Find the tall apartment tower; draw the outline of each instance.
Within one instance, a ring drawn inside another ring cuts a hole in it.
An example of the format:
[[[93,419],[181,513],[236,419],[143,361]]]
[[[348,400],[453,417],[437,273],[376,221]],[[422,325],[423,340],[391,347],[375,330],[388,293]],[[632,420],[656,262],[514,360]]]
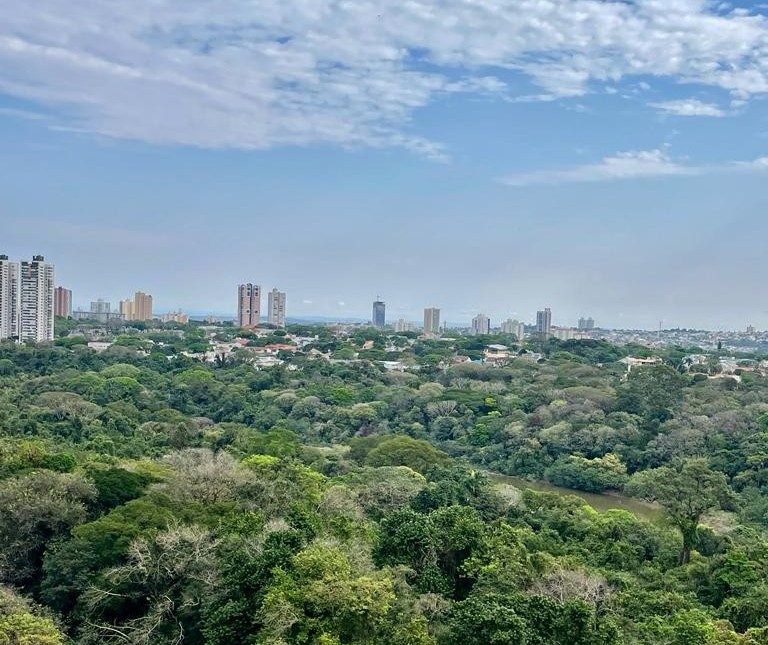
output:
[[[90,310],[91,312],[97,314],[107,314],[111,313],[111,303],[100,298],[95,301],[91,301]]]
[[[152,320],[153,316],[153,300],[152,296],[140,291],[135,293],[134,298],[134,319],[140,321]]]
[[[552,323],[551,325],[552,316],[550,307],[537,312],[536,321],[536,330],[538,334],[545,338],[549,338],[551,335]]]
[[[485,315],[481,313],[472,319],[472,335],[486,335],[490,334],[490,319]]]
[[[425,335],[437,335],[440,331],[440,308],[435,307],[424,308],[424,322],[423,329]]]
[[[373,301],[372,314],[372,323],[374,327],[379,328],[384,328],[386,324],[386,311],[385,302],[380,300]]]
[[[19,263],[9,261],[8,255],[0,255],[0,339],[18,338],[19,308]]]
[[[120,300],[119,307],[119,312],[122,317],[125,321],[130,321],[135,320],[135,311],[134,300],[130,299]]]
[[[18,337],[21,342],[35,342],[52,341],[54,337],[54,265],[45,262],[44,256],[33,256],[32,261],[21,261],[19,272],[19,318]]]
[[[268,294],[268,323],[279,328],[285,328],[286,300],[286,293],[274,288]]]
[[[250,283],[245,284],[240,284],[238,288],[238,316],[237,321],[239,326],[244,328],[257,327],[260,321],[261,293],[261,286]]]
[[[501,325],[501,329],[502,333],[515,335],[518,341],[522,341],[524,337],[524,325],[515,319],[508,319]]]
[[[62,317],[72,317],[72,291],[63,287],[59,286],[55,288],[54,297],[54,315]]]

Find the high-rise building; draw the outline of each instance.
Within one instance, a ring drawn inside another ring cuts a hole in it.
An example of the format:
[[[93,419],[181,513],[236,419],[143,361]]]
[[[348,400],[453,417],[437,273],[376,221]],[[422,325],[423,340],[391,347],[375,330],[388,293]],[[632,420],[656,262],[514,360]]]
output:
[[[546,308],[537,312],[536,319],[536,333],[547,339],[551,334],[552,320],[551,308]]]
[[[490,319],[486,316],[484,314],[480,313],[472,319],[472,335],[486,335],[490,334]]]
[[[590,317],[588,318],[581,317],[578,322],[578,329],[584,331],[589,331],[594,330],[595,326],[595,322],[593,318]]]
[[[121,317],[126,321],[147,321],[153,319],[153,300],[152,296],[140,291],[135,293],[133,299],[126,299],[119,302],[119,312]],[[111,304],[100,299],[91,303],[92,317],[103,322],[111,318]]]
[[[280,292],[277,288],[273,288],[268,294],[268,323],[279,328],[285,328],[286,303],[286,292]]]
[[[90,307],[90,311],[95,314],[107,314],[111,313],[111,303],[100,298],[95,301],[92,301]]]
[[[250,283],[245,284],[240,284],[238,288],[238,313],[237,322],[240,327],[247,328],[258,327],[260,320],[261,294],[261,286]]]
[[[55,288],[54,297],[54,315],[67,318],[72,316],[72,291],[63,287],[59,286]]]
[[[130,321],[134,320],[135,311],[134,300],[130,299],[120,300],[119,307],[119,312],[122,317],[125,321]]]
[[[134,298],[134,320],[143,321],[152,320],[153,316],[153,300],[152,296],[140,291],[135,293]]]
[[[518,341],[523,340],[524,336],[524,329],[525,327],[523,323],[521,323],[515,319],[508,319],[502,323],[501,328],[502,333],[508,334],[516,336]]]
[[[21,261],[19,271],[19,316],[18,337],[21,342],[35,342],[52,341],[54,337],[54,265],[45,262],[44,256],[33,256],[32,261]]]
[[[18,338],[19,309],[19,263],[9,261],[8,255],[0,255],[0,340],[10,338]]]
[[[435,307],[424,308],[424,325],[423,327],[425,335],[436,335],[440,333],[440,308]]]
[[[385,302],[379,300],[373,301],[372,314],[372,323],[374,327],[380,328],[384,328],[386,324],[386,311]]]

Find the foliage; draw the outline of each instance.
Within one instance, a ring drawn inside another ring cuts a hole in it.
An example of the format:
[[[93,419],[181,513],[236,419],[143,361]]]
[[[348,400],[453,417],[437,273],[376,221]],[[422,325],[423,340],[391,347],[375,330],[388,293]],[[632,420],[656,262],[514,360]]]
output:
[[[697,374],[686,350],[617,347],[602,341],[526,340],[500,336],[429,339],[371,329],[297,326],[275,331],[140,323],[121,330],[111,348],[99,354],[82,345],[89,323],[66,323],[56,343],[34,346],[0,343],[0,585],[0,644],[110,643],[218,645],[444,645],[482,643],[541,645],[678,645],[765,645],[768,641],[768,418],[768,382],[758,360],[740,382],[708,378],[720,365],[713,353]],[[293,345],[274,368],[253,363],[253,352],[274,343]],[[502,365],[482,364],[483,351],[493,342],[508,345],[514,355]],[[627,355],[657,357],[661,363],[627,372],[619,360]],[[229,342],[238,348],[207,363],[204,352]],[[525,481],[537,478],[563,489],[535,493]],[[379,361],[392,359],[406,368],[390,371]],[[495,472],[525,478],[500,483]]]

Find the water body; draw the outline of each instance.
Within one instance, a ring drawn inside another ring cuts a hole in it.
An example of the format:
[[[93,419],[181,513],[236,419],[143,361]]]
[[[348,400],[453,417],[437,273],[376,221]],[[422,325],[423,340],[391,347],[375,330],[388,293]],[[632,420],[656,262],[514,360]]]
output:
[[[628,511],[641,519],[656,520],[662,516],[662,510],[656,505],[619,494],[606,494],[592,493],[555,486],[545,481],[531,481],[521,478],[493,473],[488,475],[493,479],[510,485],[521,490],[528,489],[539,491],[555,492],[561,495],[571,495],[583,499],[588,505],[601,512],[611,509],[620,509]]]

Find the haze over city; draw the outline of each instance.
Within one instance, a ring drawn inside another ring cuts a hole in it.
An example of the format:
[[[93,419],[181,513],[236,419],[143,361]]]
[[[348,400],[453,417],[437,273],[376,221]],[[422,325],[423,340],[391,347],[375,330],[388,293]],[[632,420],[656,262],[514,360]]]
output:
[[[234,314],[236,284],[251,281],[288,292],[290,316],[369,317],[372,299],[382,296],[390,319],[419,319],[424,306],[440,306],[445,321],[466,323],[481,310],[497,322],[512,316],[531,323],[537,310],[551,305],[558,323],[573,325],[580,315],[591,315],[604,327],[654,327],[768,328],[768,257],[765,252],[768,172],[768,21],[765,5],[677,0],[624,3],[575,1],[478,3],[424,0],[395,7],[366,1],[344,4],[300,2],[200,5],[193,13],[179,0],[133,2],[131,14],[117,16],[109,3],[87,0],[69,8],[66,16],[49,0],[21,6],[0,0],[0,192],[0,251],[18,258],[41,254],[56,264],[57,282],[73,289],[77,306],[101,297],[116,302],[139,289],[153,293],[159,309]]]

